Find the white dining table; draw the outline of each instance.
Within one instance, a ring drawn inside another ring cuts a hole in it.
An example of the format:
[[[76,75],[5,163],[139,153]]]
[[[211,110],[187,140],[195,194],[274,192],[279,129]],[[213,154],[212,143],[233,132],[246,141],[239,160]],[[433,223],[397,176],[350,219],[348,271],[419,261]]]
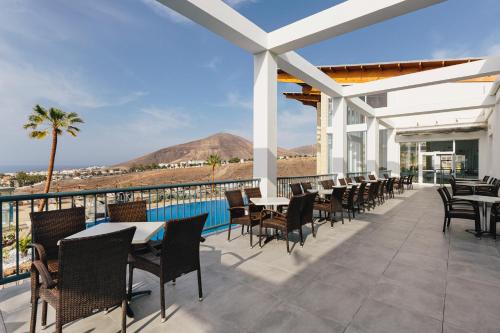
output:
[[[483,208],[482,211],[481,221],[483,225],[482,227],[483,231],[484,232],[488,233],[489,231],[489,227],[488,220],[489,216],[488,211],[488,206],[496,203],[500,203],[500,197],[485,196],[479,195],[464,195],[466,196],[458,195],[460,196],[455,196],[452,198],[462,200],[473,201],[482,203]]]
[[[133,237],[132,244],[136,245],[148,243],[151,238],[162,229],[166,222],[109,222],[107,223],[101,223],[95,226],[86,229],[82,231],[65,238],[66,239],[71,239],[85,237],[95,236],[105,234],[122,230],[128,228],[133,227],[137,227]]]
[[[462,186],[467,186],[472,188],[473,190],[473,194],[477,193],[476,192],[476,188],[478,187],[491,188],[495,186],[496,185],[490,184],[481,183],[467,182],[463,182],[456,184]]]
[[[284,206],[289,205],[290,199],[289,199],[285,197],[263,197],[261,198],[251,198],[250,201],[256,205],[259,206],[271,206],[275,207],[280,206]]]

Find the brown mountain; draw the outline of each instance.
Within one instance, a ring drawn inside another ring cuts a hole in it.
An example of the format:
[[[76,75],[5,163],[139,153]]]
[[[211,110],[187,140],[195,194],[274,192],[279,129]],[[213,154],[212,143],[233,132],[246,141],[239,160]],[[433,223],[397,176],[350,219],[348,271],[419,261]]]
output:
[[[116,165],[122,167],[130,167],[134,165],[146,165],[154,163],[175,163],[192,160],[206,160],[209,155],[216,153],[220,156],[222,160],[228,160],[233,157],[248,159],[253,157],[253,146],[251,141],[239,136],[227,133],[218,133],[205,138],[189,142],[164,148],[126,162]],[[278,156],[293,156],[298,154],[294,151],[278,148]]]
[[[300,155],[315,156],[317,151],[317,147],[316,144],[311,144],[313,145],[307,145],[289,149],[289,150],[294,152]]]

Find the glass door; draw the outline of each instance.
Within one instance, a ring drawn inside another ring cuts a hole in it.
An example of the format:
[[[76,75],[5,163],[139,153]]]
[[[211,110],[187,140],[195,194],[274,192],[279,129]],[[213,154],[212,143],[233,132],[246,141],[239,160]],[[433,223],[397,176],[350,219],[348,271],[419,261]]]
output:
[[[421,183],[428,184],[436,184],[436,171],[439,167],[437,164],[437,157],[435,153],[427,153],[423,152],[421,155],[421,167],[419,167],[419,178],[421,181]]]
[[[447,181],[448,178],[453,171],[454,154],[449,152],[421,152],[419,157],[419,178],[421,183],[428,184],[440,184]]]

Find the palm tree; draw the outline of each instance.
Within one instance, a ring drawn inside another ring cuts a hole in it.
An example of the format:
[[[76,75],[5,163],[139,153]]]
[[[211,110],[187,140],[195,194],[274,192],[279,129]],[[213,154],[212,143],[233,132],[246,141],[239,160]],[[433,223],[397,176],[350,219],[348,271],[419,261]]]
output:
[[[212,183],[216,182],[215,181],[215,168],[218,166],[220,166],[222,161],[221,160],[220,156],[217,154],[211,154],[207,159],[206,163],[212,168]],[[212,184],[212,193],[214,189],[214,184]]]
[[[52,143],[50,156],[44,193],[48,193],[51,185],[58,140],[58,136],[62,135],[65,132],[74,137],[76,137],[80,129],[74,126],[75,124],[84,123],[77,113],[73,112],[68,113],[56,108],[46,109],[39,105],[36,105],[33,109],[32,113],[28,118],[28,122],[24,125],[24,129],[29,130],[29,137],[35,139],[43,139],[50,133],[52,137]],[[41,211],[46,202],[45,198],[39,202],[38,210]]]

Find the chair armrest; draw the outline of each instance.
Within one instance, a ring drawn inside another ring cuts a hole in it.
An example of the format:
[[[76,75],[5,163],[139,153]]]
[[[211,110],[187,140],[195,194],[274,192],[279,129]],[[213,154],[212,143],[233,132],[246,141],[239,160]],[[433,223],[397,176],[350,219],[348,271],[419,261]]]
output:
[[[56,284],[52,278],[46,266],[43,262],[39,260],[35,260],[34,262],[33,260],[32,267],[37,271],[41,278],[43,286],[50,289],[56,286]]]
[[[248,209],[248,207],[246,206],[236,206],[232,207],[229,207],[228,210],[232,211],[230,210],[244,209]]]
[[[261,217],[264,217],[265,215],[272,214],[278,217],[286,218],[286,215],[277,211],[274,210],[264,209],[261,212]]]
[[[38,256],[38,258],[42,263],[46,265],[47,263],[46,250],[45,252],[44,246],[38,243],[31,243],[33,244],[29,244],[29,247],[33,248],[36,252]]]

